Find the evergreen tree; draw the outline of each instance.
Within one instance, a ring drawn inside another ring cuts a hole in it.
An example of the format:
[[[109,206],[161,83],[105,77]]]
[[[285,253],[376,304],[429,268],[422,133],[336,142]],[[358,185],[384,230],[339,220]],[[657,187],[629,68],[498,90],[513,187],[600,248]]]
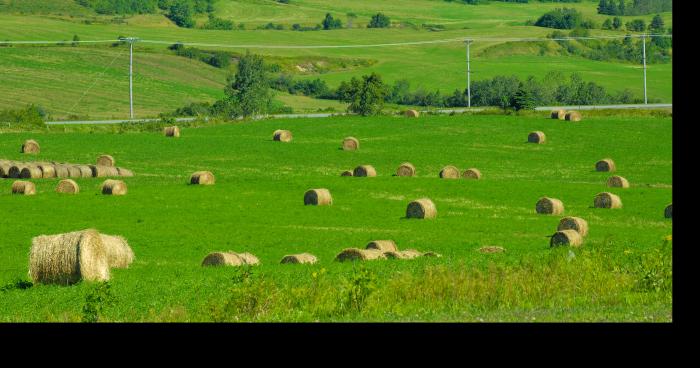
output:
[[[612,25],[613,29],[617,30],[621,28],[622,26],[622,22],[621,18],[617,17],[614,17],[613,20]]]

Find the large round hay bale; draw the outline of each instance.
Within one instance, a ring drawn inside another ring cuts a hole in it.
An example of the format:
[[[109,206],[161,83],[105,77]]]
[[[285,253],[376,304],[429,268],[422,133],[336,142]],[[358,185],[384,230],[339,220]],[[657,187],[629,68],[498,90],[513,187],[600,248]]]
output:
[[[411,202],[408,204],[406,212],[406,218],[429,219],[435,218],[437,216],[437,212],[435,204],[431,200],[427,198],[422,198]]]
[[[197,171],[192,174],[190,178],[190,184],[195,185],[215,185],[215,178],[213,174],[209,171]]]
[[[575,230],[562,230],[557,232],[550,238],[550,246],[553,247],[567,245],[577,247],[581,245],[583,241],[581,234]]]
[[[283,257],[280,263],[283,264],[313,264],[317,263],[317,257],[309,253],[300,253],[302,254],[287,255]]]
[[[56,172],[53,164],[45,164],[43,163],[38,165],[42,172],[42,178],[55,178],[56,176]]]
[[[55,174],[57,178],[68,178],[69,176],[69,172],[67,166],[63,164],[55,164],[53,165],[55,173]]]
[[[180,128],[176,126],[172,126],[168,127],[165,127],[164,130],[164,135],[167,137],[180,137]]]
[[[362,261],[371,260],[386,259],[386,257],[382,251],[373,249],[367,249],[350,248],[342,250],[336,257],[335,260],[340,262],[349,261]]]
[[[3,178],[8,178],[10,169],[15,163],[11,161],[8,161],[0,163],[0,177]]]
[[[112,235],[100,234],[102,240],[105,246],[108,264],[110,268],[127,268],[134,261],[134,253],[124,238],[120,236]]]
[[[273,140],[276,141],[285,142],[289,142],[291,141],[293,137],[291,132],[287,130],[276,130],[273,134]]]
[[[58,184],[56,188],[56,192],[58,193],[73,194],[78,194],[80,190],[78,184],[74,181],[70,179],[62,179]]]
[[[353,172],[353,176],[358,177],[376,177],[376,171],[374,167],[370,165],[361,165],[357,167],[356,167]]]
[[[667,218],[672,218],[672,204],[670,204],[665,208],[664,213],[664,217]]]
[[[556,231],[569,230],[574,230],[578,232],[583,237],[587,236],[589,227],[587,221],[579,217],[565,217],[561,219]]]
[[[12,194],[27,195],[35,195],[36,191],[35,184],[31,182],[25,181],[15,181],[12,185]]]
[[[319,206],[328,205],[332,205],[332,198],[331,194],[329,190],[324,188],[320,188],[316,189],[311,189],[304,193],[304,205],[315,205]]]
[[[104,166],[108,166],[112,167],[115,166],[115,162],[114,158],[110,155],[102,155],[98,157],[96,164],[99,165]]]
[[[215,252],[207,255],[202,262],[202,266],[223,266],[221,265],[230,266],[240,266],[245,264],[244,260],[235,253],[231,252]]]
[[[401,176],[410,177],[415,176],[416,172],[414,165],[409,162],[403,162],[398,168],[396,174],[397,176]]]
[[[102,194],[109,195],[127,195],[127,187],[124,182],[120,180],[115,180],[109,179],[104,181],[102,185],[101,190]]]
[[[379,250],[384,252],[389,251],[398,251],[398,248],[396,244],[393,240],[374,240],[376,241],[372,241],[367,244],[366,249],[374,249]]]
[[[420,113],[416,110],[410,109],[405,111],[405,116],[407,117],[416,118],[420,116]]]
[[[359,149],[359,140],[354,137],[347,137],[342,141],[342,146],[343,150],[349,151],[353,151]]]
[[[237,255],[243,260],[244,264],[249,265],[257,265],[260,263],[258,258],[252,254],[250,253],[245,252],[243,253],[238,253]]]
[[[118,177],[119,173],[116,167],[99,165],[89,165],[92,171],[92,177]],[[77,177],[73,174],[81,175],[80,170],[75,168],[71,166],[67,166],[71,177]]]
[[[613,160],[609,158],[608,158],[597,161],[595,165],[596,171],[603,172],[612,172],[616,170],[616,166]]]
[[[31,165],[24,168],[20,171],[20,175],[19,176],[20,178],[29,179],[38,179],[43,177],[43,172],[39,166],[37,166]]]
[[[546,142],[546,138],[545,134],[541,131],[535,131],[528,134],[528,142],[531,143],[542,144]]]
[[[353,171],[347,170],[346,170],[341,173],[341,177],[352,177],[353,175]]]
[[[603,192],[596,195],[594,199],[594,208],[607,208],[614,209],[622,207],[622,203],[620,197],[612,193],[608,192]]]
[[[568,121],[572,121],[576,122],[581,121],[582,117],[580,112],[576,111],[570,111],[566,113],[565,118]]]
[[[477,179],[475,180],[481,179],[482,176],[481,171],[475,168],[471,168],[466,170],[462,173],[462,177],[468,179]]]
[[[554,119],[564,120],[565,119],[566,111],[562,109],[558,109],[560,110],[555,110],[551,112],[551,118]]]
[[[9,168],[8,173],[8,178],[20,178],[20,176],[22,169],[26,168],[28,165],[21,163],[15,163]]]
[[[30,154],[36,154],[40,153],[40,147],[38,143],[34,140],[30,139],[31,140],[26,140],[23,144],[21,148],[21,153]]]
[[[454,166],[450,165],[448,165],[441,170],[439,174],[439,177],[443,179],[456,179],[460,178],[460,174],[459,169]]]
[[[484,246],[480,248],[479,247],[479,252],[487,254],[494,253],[500,253],[505,252],[505,248],[504,248],[500,246]]]
[[[67,285],[76,283],[82,280],[93,281],[107,281],[110,277],[109,266],[107,256],[107,251],[100,235],[96,230],[89,229],[81,231],[55,235],[44,235],[33,238],[29,258],[29,275],[34,283],[55,284]]]
[[[83,175],[79,167],[72,165],[65,165],[66,168],[68,172],[69,177],[72,178],[79,178],[84,177],[81,175]],[[109,175],[107,176],[111,176],[113,175]]]
[[[120,177],[133,177],[134,175],[132,171],[124,168],[118,167],[117,166],[117,171]]]
[[[80,177],[85,178],[93,177],[93,173],[92,168],[88,165],[71,165],[74,166],[80,173]]]
[[[558,199],[546,197],[542,197],[537,201],[536,206],[536,212],[539,214],[549,214],[558,215],[564,212],[564,206],[562,202]]]
[[[623,177],[615,175],[616,176],[611,176],[607,181],[607,185],[608,187],[629,188],[629,184],[628,180]]]

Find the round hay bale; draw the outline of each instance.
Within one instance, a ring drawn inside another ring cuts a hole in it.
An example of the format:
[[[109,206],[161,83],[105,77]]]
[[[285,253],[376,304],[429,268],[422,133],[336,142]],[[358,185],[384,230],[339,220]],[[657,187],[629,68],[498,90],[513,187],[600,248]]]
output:
[[[372,241],[367,244],[366,249],[374,249],[379,250],[384,252],[391,251],[398,251],[396,244],[393,240],[374,240],[376,241]]]
[[[21,153],[28,154],[39,154],[40,152],[40,147],[38,143],[34,140],[30,139],[31,140],[26,140],[23,144],[21,148]]]
[[[581,218],[577,217],[565,217],[561,219],[556,231],[569,230],[575,230],[583,237],[587,236],[589,227],[587,221]]]
[[[69,177],[72,178],[80,178],[82,177],[82,173],[80,169],[76,166],[72,165],[65,165],[66,168],[68,172]],[[109,175],[107,176],[111,176],[113,175]]]
[[[670,204],[665,208],[664,213],[664,217],[667,218],[672,218],[672,204]]]
[[[549,214],[558,215],[564,212],[564,206],[562,202],[558,199],[546,197],[542,197],[537,201],[536,206],[536,212],[539,214]]]
[[[197,171],[192,174],[190,178],[190,184],[195,185],[215,185],[215,178],[213,174],[209,171]]]
[[[361,165],[357,167],[356,167],[353,172],[353,176],[358,177],[376,177],[376,171],[374,167],[370,165]]]
[[[579,111],[571,111],[566,113],[565,118],[568,121],[572,121],[576,122],[581,121],[582,117]]]
[[[353,171],[348,170],[341,172],[341,177],[352,177],[353,175]]]
[[[35,184],[31,182],[25,181],[15,181],[12,185],[12,194],[29,195],[35,195],[36,191]]]
[[[350,248],[342,250],[336,257],[335,260],[340,262],[349,261],[364,261],[371,260],[386,259],[385,255],[382,251],[373,249],[367,249]]]
[[[20,178],[20,176],[22,169],[26,168],[28,165],[20,163],[16,163],[9,168],[8,173],[8,178]]]
[[[450,165],[448,165],[441,170],[439,174],[439,177],[443,179],[457,179],[461,176],[460,175],[459,169],[454,166]]]
[[[58,184],[56,188],[56,192],[58,193],[73,194],[78,194],[79,192],[79,185],[74,181],[70,179],[62,179]]]
[[[55,164],[53,165],[55,173],[55,174],[57,178],[68,178],[69,176],[69,172],[67,166],[62,164]]]
[[[124,182],[120,180],[115,180],[109,179],[104,181],[102,185],[101,190],[102,194],[109,195],[127,195],[127,187]]]
[[[237,253],[238,257],[247,265],[257,265],[260,263],[257,257],[250,253],[245,252],[247,253]]]
[[[289,142],[291,141],[293,137],[291,132],[287,130],[276,130],[273,134],[273,140],[276,141],[285,142]]]
[[[110,155],[102,155],[100,156],[99,156],[96,163],[97,165],[114,167],[115,166],[115,162],[114,158]]]
[[[500,253],[505,252],[505,248],[504,248],[500,246],[484,246],[480,248],[479,247],[479,252],[487,254],[494,253]]]
[[[612,193],[608,192],[603,192],[596,195],[594,199],[594,208],[607,208],[614,209],[622,207],[622,203],[620,197]]]
[[[124,168],[118,167],[117,166],[117,171],[120,177],[133,177],[134,175],[132,171]]]
[[[100,234],[102,240],[105,246],[108,264],[110,268],[127,268],[134,261],[134,253],[124,238],[120,236]]]
[[[176,126],[172,126],[168,127],[165,127],[164,130],[164,135],[167,137],[173,137],[177,138],[180,137],[180,128]]]
[[[89,165],[92,171],[92,177],[118,177],[119,173],[116,167],[99,165]],[[70,173],[70,177],[81,177],[79,176],[74,176],[74,174],[81,175],[80,170],[75,168],[71,166],[66,166]]]
[[[93,173],[92,168],[88,165],[73,165],[80,173],[80,177],[84,178],[88,178],[93,177]]]
[[[398,168],[396,174],[397,176],[401,176],[410,177],[415,176],[416,172],[414,165],[408,162],[403,162]]]
[[[221,265],[230,266],[240,266],[245,264],[244,260],[239,257],[238,254],[231,252],[215,252],[207,255],[202,262],[201,266],[223,266]]]
[[[388,259],[406,259],[406,257],[401,251],[395,250],[397,251],[384,251],[384,256]]]
[[[566,111],[562,109],[558,109],[560,110],[555,110],[551,112],[551,118],[554,119],[564,120],[565,119]]]
[[[20,178],[29,179],[38,179],[43,177],[43,172],[40,167],[31,165],[33,166],[28,166],[22,169],[19,176]]]
[[[42,173],[42,178],[55,178],[56,176],[56,172],[53,164],[41,164],[37,166],[41,169]]]
[[[430,251],[423,253],[423,257],[430,257],[441,258],[442,256],[442,255],[433,251]]]
[[[481,171],[475,168],[471,168],[469,169],[468,169],[462,173],[462,177],[468,179],[473,179],[480,180],[482,176]]]
[[[34,283],[70,285],[82,280],[93,281],[107,281],[110,277],[109,266],[107,258],[107,251],[100,235],[96,230],[89,229],[81,231],[55,235],[44,235],[33,238],[29,258],[29,275]]]
[[[435,204],[431,200],[427,198],[422,198],[411,202],[408,204],[406,212],[406,218],[429,219],[435,218],[437,216],[437,212]]]
[[[309,253],[300,253],[302,254],[287,255],[283,257],[280,263],[283,264],[313,264],[317,263],[317,257]]]
[[[304,193],[304,205],[315,205],[319,206],[328,205],[332,205],[332,198],[331,194],[329,190],[324,188],[320,188],[316,189],[311,189]]]
[[[581,245],[583,241],[581,234],[575,230],[562,230],[557,232],[550,238],[550,246],[552,247],[568,245],[570,246],[577,247]]]
[[[342,141],[342,146],[343,150],[350,151],[358,150],[359,148],[359,140],[354,137],[347,137]]]
[[[410,109],[405,111],[405,116],[408,117],[412,118],[416,118],[420,116],[420,113],[416,110]]]
[[[0,163],[0,177],[5,178],[7,178],[9,175],[10,168],[14,165],[14,162],[8,161],[6,162]]]
[[[607,181],[607,185],[608,187],[629,188],[629,184],[628,180],[623,177],[615,175],[616,176],[611,176]]]
[[[603,172],[612,172],[616,170],[616,166],[613,160],[609,158],[608,158],[597,161],[595,165],[596,171]]]
[[[528,134],[528,141],[529,143],[542,144],[546,142],[546,138],[545,134],[541,131],[535,131]]]

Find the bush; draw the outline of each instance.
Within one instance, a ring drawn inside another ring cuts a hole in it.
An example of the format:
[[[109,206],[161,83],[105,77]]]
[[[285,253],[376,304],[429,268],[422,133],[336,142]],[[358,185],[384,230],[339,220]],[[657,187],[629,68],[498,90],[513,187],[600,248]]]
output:
[[[376,15],[372,16],[372,17],[367,27],[370,28],[385,28],[390,27],[391,22],[390,21],[389,17],[388,17],[382,13],[377,13]]]
[[[209,18],[202,28],[204,29],[217,30],[234,30],[234,22],[229,20],[225,20],[221,18],[216,17],[212,14],[209,14]]]
[[[28,127],[45,127],[44,119],[46,118],[46,113],[40,106],[30,105],[24,109],[12,110],[9,109],[5,110],[0,110],[0,122],[7,122],[17,124]]]
[[[538,19],[535,23],[536,26],[561,29],[572,29],[580,26],[583,22],[582,14],[575,9],[564,8],[562,9],[556,9],[545,14]]]
[[[324,30],[328,30],[342,28],[342,21],[339,19],[331,17],[333,16],[329,13],[327,13],[322,23],[322,26]]]

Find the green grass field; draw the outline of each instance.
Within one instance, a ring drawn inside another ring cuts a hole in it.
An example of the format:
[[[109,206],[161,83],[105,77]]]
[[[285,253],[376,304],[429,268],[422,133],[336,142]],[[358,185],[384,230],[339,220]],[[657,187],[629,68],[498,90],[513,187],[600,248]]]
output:
[[[83,40],[114,39],[121,35],[175,43],[179,41],[213,44],[244,45],[357,45],[437,40],[470,37],[545,37],[552,29],[524,25],[547,11],[563,5],[552,3],[513,4],[502,3],[474,6],[438,0],[389,0],[379,3],[367,0],[350,2],[340,1],[298,0],[286,5],[271,1],[218,1],[215,6],[217,16],[245,24],[246,31],[222,31],[178,28],[162,15],[144,15],[122,18],[99,16],[69,0],[31,1],[0,0],[0,40],[71,40],[76,33]],[[73,115],[97,119],[126,117],[128,110],[128,61],[121,48],[82,45],[78,47],[0,47],[0,79],[3,83],[0,108],[16,108],[29,103],[41,104],[53,118],[63,119]],[[334,88],[342,81],[374,71],[379,72],[388,83],[408,77],[412,89],[421,88],[449,93],[466,85],[464,45],[458,42],[429,45],[330,49],[279,49],[244,47],[229,49],[238,52],[248,50],[273,58],[306,58],[312,61],[330,57],[340,59],[363,59],[377,61],[373,65],[312,75],[300,74],[301,78],[321,78]],[[174,56],[162,45],[141,43],[136,45],[135,68],[136,77],[135,106],[138,117],[151,117],[174,109],[192,101],[213,101],[221,96],[226,76],[229,72]],[[498,53],[485,53],[488,48],[502,43],[498,41],[476,41],[472,48],[473,81],[498,75],[541,76],[554,69],[568,74],[577,71],[587,81],[594,81],[616,92],[628,88],[637,96],[643,95],[642,71],[640,66],[628,63],[594,61],[577,57],[527,55],[518,47],[501,49]],[[270,22],[282,23],[288,28],[295,23],[312,25],[320,22],[327,11],[346,21],[346,13],[354,12],[359,16],[351,29],[310,32],[255,30],[257,26]],[[672,64],[658,64],[649,66],[648,75],[649,98],[668,102],[672,100]],[[369,16],[383,10],[397,26],[390,29],[366,29]],[[595,14],[596,1],[586,1],[565,6],[576,8],[599,23],[608,17]],[[280,99],[299,112],[318,110],[304,100],[281,94]],[[624,35],[622,31],[591,30],[593,35]],[[444,31],[432,32],[421,24],[440,24],[446,27]],[[672,27],[671,13],[663,13],[666,26]],[[623,22],[638,18],[651,19],[653,15],[623,18]],[[98,74],[106,68],[108,73],[98,80]],[[320,107],[328,107],[328,102],[319,102]],[[341,112],[343,105],[332,104]]]
[[[137,176],[125,179],[130,192],[121,198],[99,195],[100,179],[77,179],[82,191],[74,197],[55,194],[56,179],[35,180],[38,195],[25,197],[10,195],[11,180],[0,179],[0,280],[0,321],[81,321],[88,296],[110,295],[115,299],[99,313],[100,321],[672,321],[670,247],[663,239],[672,233],[672,220],[663,218],[664,207],[672,201],[672,118],[668,115],[634,113],[584,114],[584,122],[574,124],[553,120],[541,113],[521,116],[483,115],[427,116],[416,119],[396,117],[267,120],[255,122],[184,128],[180,139],[165,139],[160,131],[121,131],[118,127],[76,128],[51,127],[48,132],[3,133],[0,139],[0,159],[24,159],[18,150],[25,138],[38,139],[43,151],[34,159],[92,164],[98,155],[108,153]],[[69,287],[37,285],[22,290],[17,280],[27,280],[28,253],[33,236],[87,229],[126,236],[137,257],[129,269],[113,270],[108,292],[86,282]],[[580,249],[550,249],[548,235],[553,234],[561,216],[536,215],[535,203],[542,195],[562,199],[566,215],[584,217],[590,224],[590,233]],[[334,255],[346,247],[362,247],[375,239],[394,239],[400,248],[437,251],[443,258],[373,261],[360,264],[333,262]],[[255,253],[262,263],[249,274],[236,268],[204,268],[199,265],[208,252],[227,250]],[[422,196],[434,200],[439,214],[435,220],[405,220],[406,204]],[[619,173],[632,183],[629,189],[606,188],[605,183],[610,174],[593,171],[595,161],[607,157],[615,159]],[[438,173],[444,165],[480,168],[483,180],[439,180]],[[303,193],[310,188],[329,188],[334,204],[326,207],[303,206]],[[623,209],[592,209],[594,195],[605,190],[621,195]],[[319,257],[319,264],[310,266],[279,265],[283,255],[307,251]],[[216,175],[217,184],[208,188],[187,185],[190,173],[208,169]],[[377,178],[339,177],[340,172],[367,163],[377,168]],[[417,178],[392,177],[397,167],[406,160],[417,167]],[[272,131],[287,128],[295,134],[292,143],[272,142]],[[341,139],[351,135],[360,139],[359,152],[341,151]],[[542,145],[526,144],[529,131],[544,130],[548,142]],[[507,249],[503,254],[481,254],[479,247],[496,244]]]

